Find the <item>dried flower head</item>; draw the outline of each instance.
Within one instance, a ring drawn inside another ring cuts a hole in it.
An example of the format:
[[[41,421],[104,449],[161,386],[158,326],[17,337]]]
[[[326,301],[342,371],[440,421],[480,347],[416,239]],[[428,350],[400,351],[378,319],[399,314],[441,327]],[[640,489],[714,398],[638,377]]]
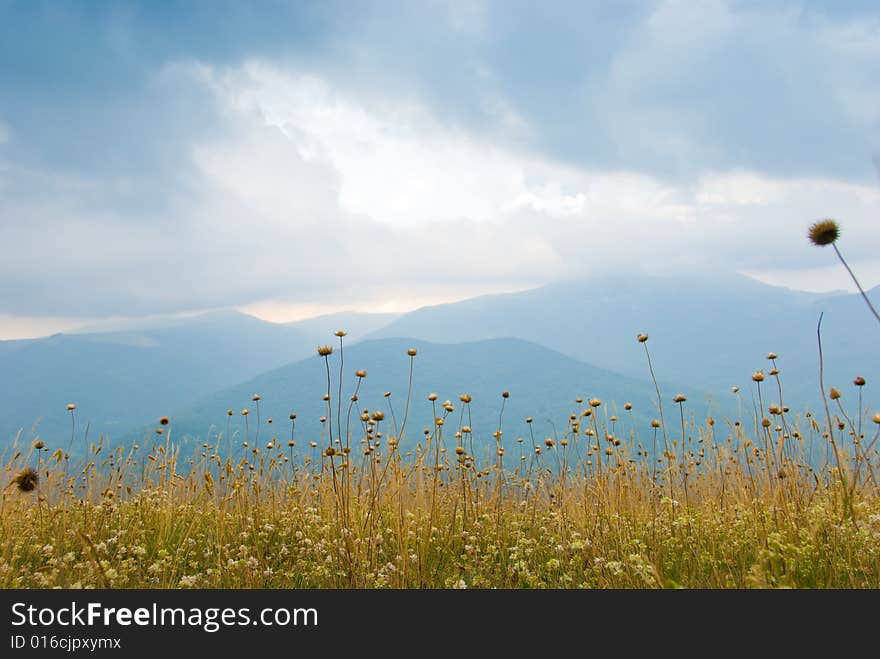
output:
[[[865,378],[861,376],[857,376],[852,383],[856,386],[860,387],[865,386],[866,382]]]
[[[333,347],[328,345],[323,346],[318,346],[317,351],[318,355],[322,357],[326,357],[333,353]]]
[[[680,393],[676,395],[675,395],[673,399],[673,402],[677,403],[681,403],[686,402],[687,399],[685,395]]]
[[[533,422],[533,418],[531,417],[527,417],[525,420],[527,424],[531,424]]]
[[[589,401],[590,406],[594,407],[598,407],[601,406],[602,402],[600,399],[596,398],[591,398]]]
[[[366,370],[357,370],[355,373],[356,377],[360,378],[364,378],[368,375]]]
[[[637,335],[637,338],[638,342],[643,343],[647,341],[649,337],[646,333],[641,333]]]
[[[33,448],[36,450],[40,450],[44,448],[45,444],[42,440],[36,440],[33,444]]]
[[[229,409],[228,408],[227,413],[228,416],[232,416],[234,413],[235,412],[231,409]]]
[[[296,413],[290,413],[289,418],[291,420],[295,420],[297,417]]]
[[[764,373],[761,371],[756,371],[756,372],[752,374],[752,380],[755,382],[762,382],[765,378]]]
[[[834,219],[827,218],[815,222],[809,227],[808,236],[810,242],[817,246],[825,246],[834,243],[839,238],[840,230],[838,223]]]
[[[461,402],[466,404],[472,402],[472,396],[469,394],[463,394],[458,397]]]
[[[407,351],[407,355],[411,357],[415,357],[417,354],[417,350],[414,348],[409,348]]]
[[[880,412],[874,412],[872,416],[872,421],[876,424],[880,425]]]
[[[769,354],[768,352],[767,359],[770,360],[774,360],[778,358],[778,356],[776,353],[772,352],[770,352]]]
[[[651,427],[656,429],[660,427],[660,423],[659,420],[655,419],[651,421]]]
[[[509,391],[503,391],[502,393],[502,397],[506,399],[507,397],[508,399],[510,395]]]
[[[737,393],[739,392],[740,388],[737,386],[733,386],[731,389],[732,393],[736,394]]]
[[[248,409],[244,409],[241,411],[241,415],[243,416],[247,416],[249,414],[249,410]]]
[[[347,335],[347,334],[348,333],[343,330],[337,330],[334,335],[340,338],[341,338]]]
[[[632,410],[633,405],[629,402],[626,402],[624,405],[624,409],[628,411],[631,410]]]
[[[261,400],[261,396],[258,394],[254,394],[252,397],[252,401],[256,402],[260,400]]]
[[[159,420],[160,425],[164,426],[168,425],[170,421],[168,417],[166,416],[162,416]]]
[[[836,400],[840,398],[841,396],[840,392],[836,388],[832,387],[829,392],[829,396],[832,400]]]
[[[21,492],[31,492],[38,486],[40,478],[38,473],[32,467],[27,467],[14,477],[13,482]]]
[[[69,403],[66,407],[68,411],[73,411],[76,409],[76,405],[71,403],[70,405]]]
[[[430,393],[428,396],[428,400],[432,402],[436,401],[438,398],[438,394],[434,393]]]

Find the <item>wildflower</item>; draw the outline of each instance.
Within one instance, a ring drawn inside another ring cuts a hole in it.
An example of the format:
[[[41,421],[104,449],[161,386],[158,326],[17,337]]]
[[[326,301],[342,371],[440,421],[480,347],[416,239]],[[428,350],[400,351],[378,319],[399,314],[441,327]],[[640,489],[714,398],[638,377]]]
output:
[[[318,346],[317,351],[318,355],[322,357],[326,357],[333,353],[333,346],[325,345],[327,346]]]
[[[733,386],[731,389],[732,393],[736,394],[737,393],[739,392],[740,388],[737,386]]]
[[[227,415],[231,417],[234,413],[235,412],[231,409],[228,409],[227,411]]]
[[[655,419],[651,421],[651,427],[656,429],[660,427],[660,423],[659,420]]]
[[[809,240],[816,246],[825,246],[834,243],[839,238],[840,230],[838,223],[834,219],[827,218],[815,222],[809,227],[808,234]]]
[[[466,404],[472,402],[472,396],[469,394],[461,394],[459,398],[461,402],[465,403]]]
[[[252,397],[252,401],[256,402],[260,400],[261,400],[261,396],[258,394],[254,394]]]
[[[649,339],[648,335],[644,333],[641,333],[637,335],[637,339],[639,343],[644,343]]]
[[[875,412],[872,416],[872,421],[876,424],[880,424],[880,412]]]
[[[40,478],[38,473],[32,467],[25,467],[13,480],[13,482],[21,492],[31,492],[38,486]]]
[[[624,405],[624,409],[628,411],[631,410],[632,410],[633,405],[629,402],[626,402]]]
[[[290,420],[295,420],[297,417],[296,413],[291,413],[289,416]]]
[[[762,382],[765,378],[763,371],[756,371],[752,376],[752,380],[755,382]]]
[[[347,335],[347,334],[348,333],[343,330],[338,330],[335,332],[335,336],[341,338]]]
[[[357,370],[355,373],[356,377],[360,378],[364,378],[368,375],[366,370]]]
[[[71,403],[66,406],[68,411],[73,411],[76,409],[76,405]]]
[[[35,450],[39,450],[43,449],[45,445],[43,441],[42,440],[38,440],[33,443],[33,447]]]
[[[502,397],[506,399],[507,397],[508,399],[510,395],[509,391],[503,391],[502,393]]]
[[[865,378],[861,376],[857,376],[852,383],[856,386],[860,387],[865,386],[866,382]]]
[[[836,388],[832,387],[829,392],[829,396],[832,400],[836,400],[840,398],[841,396],[840,392]]]
[[[598,407],[601,406],[602,402],[600,399],[596,398],[591,398],[589,401],[590,406],[594,407]]]
[[[250,415],[249,414],[249,410],[248,409],[244,409],[241,411],[241,415],[244,416]]]
[[[677,403],[681,403],[686,402],[687,399],[685,395],[679,393],[673,398],[673,402]]]
[[[774,360],[778,358],[778,356],[776,353],[772,352],[770,352],[769,354],[768,352],[767,359],[770,360]]]
[[[166,416],[162,416],[159,420],[160,425],[165,426],[169,425],[169,418]]]
[[[417,350],[414,348],[409,348],[407,351],[407,355],[411,357],[415,357],[417,354]]]

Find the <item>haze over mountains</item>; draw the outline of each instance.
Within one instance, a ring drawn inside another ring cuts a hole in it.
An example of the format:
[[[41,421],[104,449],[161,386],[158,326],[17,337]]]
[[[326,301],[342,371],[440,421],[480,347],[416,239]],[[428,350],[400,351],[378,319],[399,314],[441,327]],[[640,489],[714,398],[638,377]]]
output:
[[[207,437],[211,428],[225,430],[225,409],[249,407],[252,393],[264,395],[265,418],[272,415],[286,422],[288,413],[297,407],[306,433],[306,420],[321,415],[325,373],[314,346],[335,342],[334,329],[347,329],[345,379],[352,384],[354,368],[368,369],[365,397],[392,390],[397,414],[405,396],[406,346],[422,346],[416,361],[415,399],[421,404],[428,389],[456,402],[460,392],[475,395],[474,413],[481,415],[476,430],[492,433],[501,390],[512,390],[505,418],[531,416],[543,424],[548,417],[562,430],[575,396],[599,395],[609,403],[632,401],[638,414],[655,415],[644,352],[634,336],[647,331],[656,372],[667,400],[679,389],[688,395],[694,411],[710,395],[718,409],[728,409],[731,385],[740,385],[747,394],[752,371],[771,367],[765,356],[770,351],[778,352],[786,402],[796,409],[815,404],[819,395],[815,324],[822,311],[826,383],[842,389],[845,404],[853,401],[852,379],[859,374],[867,379],[864,404],[876,410],[880,365],[877,328],[859,296],[810,294],[765,285],[747,278],[617,277],[555,284],[519,293],[486,296],[417,310],[407,314],[339,314],[288,324],[269,323],[237,312],[218,312],[167,323],[136,325],[113,331],[55,335],[41,339],[0,342],[0,447],[23,428],[26,440],[38,420],[38,434],[47,441],[69,438],[70,424],[65,404],[76,402],[79,431],[89,422],[91,439],[107,432],[113,440],[134,436],[163,414],[175,414],[175,432]],[[420,431],[426,419],[411,415],[410,430]],[[386,401],[363,398],[371,409]]]

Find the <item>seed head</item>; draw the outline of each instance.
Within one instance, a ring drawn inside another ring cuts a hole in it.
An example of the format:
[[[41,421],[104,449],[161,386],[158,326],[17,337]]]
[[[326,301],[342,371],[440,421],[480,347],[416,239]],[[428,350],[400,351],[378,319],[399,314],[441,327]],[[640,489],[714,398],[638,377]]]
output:
[[[808,234],[809,240],[816,246],[825,246],[834,243],[839,238],[840,230],[838,223],[834,219],[827,218],[815,222],[809,227]]]
[[[69,411],[73,411],[76,409],[76,405],[71,403],[67,405],[67,410]]]
[[[687,399],[685,395],[681,394],[677,394],[673,399],[673,402],[677,403],[681,403],[686,402]]]
[[[364,378],[368,375],[366,370],[357,370],[355,373],[356,377],[360,378]]]
[[[39,485],[39,475],[32,467],[27,467],[14,477],[13,482],[21,492],[31,492]]]
[[[510,395],[509,391],[503,391],[502,393],[502,397],[506,399],[507,397],[508,399]]]
[[[295,420],[297,417],[296,413],[290,413],[289,418],[291,420]]]
[[[347,335],[347,334],[348,333],[343,330],[337,330],[334,335],[340,338],[341,338]]]
[[[651,427],[656,429],[660,427],[660,423],[659,420],[655,419],[651,421]]]
[[[428,400],[432,402],[436,401],[438,399],[438,395],[435,393],[430,393],[428,396]]]
[[[227,413],[228,416],[232,416],[234,413],[235,412],[231,409],[229,409],[228,408]]]
[[[598,407],[601,406],[602,402],[600,399],[596,398],[591,398],[589,401],[590,406],[594,407]]]
[[[880,425],[880,412],[874,412],[872,416],[872,421],[876,424]]]
[[[630,402],[626,402],[624,405],[624,409],[628,411],[632,409],[633,406],[632,405]]]
[[[261,396],[258,394],[254,394],[252,397],[252,401],[256,402],[260,400],[261,400]]]
[[[159,420],[160,425],[165,426],[167,426],[170,422],[168,417],[166,416],[162,416]]]
[[[243,416],[247,416],[249,414],[249,410],[248,409],[244,409],[241,411],[241,415]]]
[[[737,386],[733,386],[731,389],[732,393],[736,394],[737,393],[739,392],[740,388]]]
[[[413,348],[409,348],[407,351],[407,355],[411,357],[415,357],[417,354],[417,349]]]
[[[841,396],[840,392],[836,388],[832,387],[829,392],[829,396],[832,400],[836,400],[840,398]]]
[[[472,402],[472,396],[469,394],[461,394],[459,398],[461,402],[467,404],[471,402]]]
[[[866,382],[865,378],[861,376],[857,376],[852,383],[856,386],[860,387],[865,386]]]
[[[323,346],[318,346],[317,351],[318,355],[322,357],[326,357],[333,353],[333,347],[328,345]]]
[[[533,421],[532,417],[527,417],[525,420],[527,424],[531,424]]]
[[[776,353],[772,352],[770,352],[769,354],[768,352],[767,359],[770,360],[774,360],[778,358],[778,356]]]
[[[45,445],[43,441],[42,440],[38,440],[33,443],[33,448],[37,450],[39,450],[43,449]]]
[[[752,376],[752,380],[755,382],[762,382],[765,378],[764,373],[761,371],[756,371]]]
[[[641,333],[637,335],[637,339],[639,343],[644,343],[649,339],[648,335],[644,333]]]

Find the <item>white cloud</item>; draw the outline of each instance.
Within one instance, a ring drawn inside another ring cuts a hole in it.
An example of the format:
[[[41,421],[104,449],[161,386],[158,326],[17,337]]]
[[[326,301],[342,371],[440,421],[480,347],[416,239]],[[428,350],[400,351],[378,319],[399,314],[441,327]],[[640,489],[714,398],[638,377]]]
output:
[[[204,89],[205,103],[217,104],[226,119],[222,132],[191,145],[187,190],[162,217],[149,212],[134,222],[114,202],[115,180],[70,179],[36,171],[0,170],[8,189],[42,189],[46,195],[0,199],[0,214],[20,221],[0,223],[0,243],[18,246],[0,262],[0,313],[82,315],[155,313],[230,305],[282,316],[310,309],[405,309],[420,303],[523,288],[562,278],[612,272],[741,271],[797,287],[839,288],[848,284],[833,274],[834,254],[811,247],[803,236],[809,221],[829,214],[843,223],[842,251],[862,270],[866,287],[880,283],[875,253],[876,219],[880,213],[880,189],[821,178],[781,178],[746,170],[709,172],[690,183],[629,171],[596,171],[533,154],[492,137],[467,131],[411,98],[357,96],[330,79],[254,61],[225,71],[194,64],[171,67],[163,74],[180,85]]]

